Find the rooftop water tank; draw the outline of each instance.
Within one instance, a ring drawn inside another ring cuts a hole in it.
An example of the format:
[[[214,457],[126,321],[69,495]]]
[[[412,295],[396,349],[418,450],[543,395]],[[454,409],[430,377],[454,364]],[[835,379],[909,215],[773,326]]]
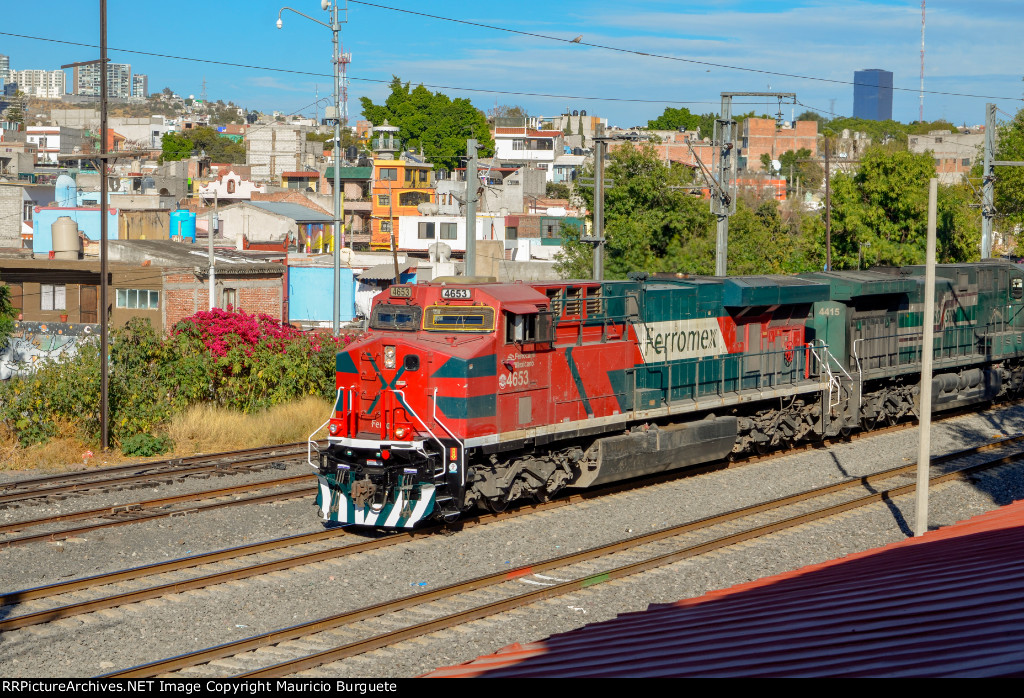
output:
[[[51,225],[52,247],[55,259],[66,260],[78,260],[82,249],[78,227],[75,221],[68,216],[61,216]]]
[[[75,180],[67,174],[61,174],[57,179],[55,183],[55,198],[56,206],[61,207],[75,207],[78,205],[77,200],[77,186]]]
[[[196,213],[188,210],[180,209],[170,213],[170,224],[169,237],[172,239],[178,239],[183,242],[187,239],[191,242],[195,244],[196,232]]]

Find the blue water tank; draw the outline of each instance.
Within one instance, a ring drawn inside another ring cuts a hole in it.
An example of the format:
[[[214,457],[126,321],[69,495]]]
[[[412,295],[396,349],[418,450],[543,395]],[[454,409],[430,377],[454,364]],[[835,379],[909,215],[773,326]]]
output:
[[[195,244],[196,232],[196,213],[188,210],[179,209],[170,213],[170,223],[169,236],[172,240],[177,236],[181,236],[182,241],[187,240]]]
[[[78,206],[77,193],[77,186],[75,180],[67,174],[61,174],[57,179],[55,183],[55,202],[56,206],[69,208]]]

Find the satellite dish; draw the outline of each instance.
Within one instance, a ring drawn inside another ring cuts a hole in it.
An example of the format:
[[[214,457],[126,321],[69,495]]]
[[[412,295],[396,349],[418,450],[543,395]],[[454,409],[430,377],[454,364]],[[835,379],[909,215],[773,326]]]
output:
[[[450,246],[444,243],[439,242],[431,244],[428,248],[428,253],[430,258],[438,262],[448,262],[451,258],[451,250]]]
[[[782,166],[781,162],[776,159],[772,159],[771,164],[772,170],[777,173],[781,172]]]

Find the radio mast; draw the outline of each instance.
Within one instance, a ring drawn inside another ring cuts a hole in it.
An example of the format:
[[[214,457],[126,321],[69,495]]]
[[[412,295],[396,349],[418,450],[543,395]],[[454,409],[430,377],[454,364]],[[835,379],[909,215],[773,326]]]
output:
[[[922,0],[921,5],[921,46],[920,59],[921,63],[920,72],[920,100],[919,121],[923,123],[924,85],[925,46],[925,12],[926,0]]]

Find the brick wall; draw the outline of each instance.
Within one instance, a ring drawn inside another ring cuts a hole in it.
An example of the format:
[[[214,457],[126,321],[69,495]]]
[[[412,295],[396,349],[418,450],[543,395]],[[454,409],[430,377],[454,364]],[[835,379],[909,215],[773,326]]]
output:
[[[766,153],[774,159],[789,151],[797,151],[802,148],[808,149],[813,157],[817,157],[817,121],[797,121],[793,128],[776,129],[776,122],[772,119],[748,118],[743,122],[743,146],[741,154],[747,158],[747,171],[760,171],[764,169],[761,160],[761,155]]]
[[[283,320],[283,274],[268,273],[231,276],[230,274],[218,275],[216,281],[218,307],[223,307],[228,296],[224,291],[234,291],[235,302],[234,307],[251,314],[263,313],[279,320]],[[164,327],[169,330],[179,321],[200,311],[209,310],[209,280],[204,277],[197,277],[193,273],[179,270],[170,270],[164,274],[164,290],[163,317]]]

